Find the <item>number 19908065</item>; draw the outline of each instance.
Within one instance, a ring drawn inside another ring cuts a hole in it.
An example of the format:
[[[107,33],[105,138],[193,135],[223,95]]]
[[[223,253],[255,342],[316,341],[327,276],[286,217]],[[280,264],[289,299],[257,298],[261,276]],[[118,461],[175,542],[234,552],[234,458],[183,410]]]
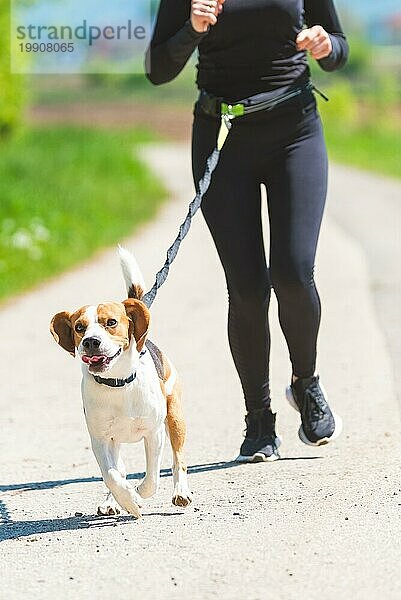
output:
[[[64,53],[69,52],[74,52],[74,43],[70,42],[64,42],[60,43],[56,42],[47,42],[37,43],[35,42],[31,43],[29,42],[19,43],[20,51],[23,52],[39,52],[43,53],[48,52],[60,52]]]

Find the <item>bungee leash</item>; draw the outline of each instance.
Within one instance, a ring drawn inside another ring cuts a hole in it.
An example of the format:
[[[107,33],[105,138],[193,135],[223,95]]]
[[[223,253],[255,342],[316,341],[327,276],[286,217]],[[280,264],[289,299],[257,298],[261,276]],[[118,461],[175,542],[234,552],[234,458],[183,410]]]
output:
[[[180,226],[178,234],[170,247],[168,248],[164,265],[156,274],[155,281],[151,289],[143,296],[142,300],[149,309],[156,297],[158,290],[165,282],[168,276],[170,267],[172,263],[175,259],[182,241],[188,233],[192,223],[192,219],[200,207],[203,197],[210,186],[212,175],[219,161],[220,153],[231,127],[231,119],[235,117],[222,112],[220,128],[218,133],[216,146],[208,158],[206,164],[205,172],[198,185],[198,190],[195,197],[189,205],[188,211],[184,221]]]
[[[166,280],[172,263],[176,257],[182,241],[185,237],[190,229],[193,217],[200,207],[203,197],[210,185],[212,174],[218,164],[221,148],[216,147],[210,155],[207,160],[205,172],[199,183],[199,189],[195,197],[191,202],[186,216],[184,221],[179,228],[179,232],[172,245],[168,248],[165,262],[162,268],[157,272],[154,284],[150,290],[143,296],[142,300],[148,308],[151,306],[157,294],[158,290]]]
[[[153,286],[141,299],[149,309],[152,304],[159,289],[165,282],[168,276],[171,264],[175,260],[182,241],[188,233],[194,216],[200,207],[204,196],[210,186],[212,175],[218,164],[221,151],[232,126],[232,120],[237,117],[263,110],[267,111],[271,110],[278,105],[307,91],[315,91],[328,102],[327,97],[310,82],[304,85],[289,91],[274,98],[252,102],[252,97],[243,101],[233,104],[229,104],[206,93],[202,98],[214,103],[215,111],[208,114],[220,115],[221,120],[216,145],[206,162],[205,172],[198,184],[198,190],[195,197],[189,205],[188,211],[184,221],[180,226],[178,235],[168,249],[163,267],[157,272]]]

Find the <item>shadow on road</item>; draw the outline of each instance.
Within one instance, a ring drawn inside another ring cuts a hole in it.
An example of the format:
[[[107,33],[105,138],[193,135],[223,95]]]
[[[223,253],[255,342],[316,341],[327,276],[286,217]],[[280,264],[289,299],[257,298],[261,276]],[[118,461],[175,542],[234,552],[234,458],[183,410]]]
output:
[[[32,482],[18,483],[0,485],[0,492],[21,491],[43,490],[50,489],[71,484],[102,482],[102,477],[89,477]],[[188,466],[188,474],[194,474],[243,466],[244,465],[235,461],[223,461],[217,462],[193,465]],[[321,459],[321,456],[302,456],[298,457],[282,457],[279,462],[299,460],[312,460]],[[145,475],[144,471],[136,473],[127,474],[127,479],[136,480],[142,479]],[[172,477],[171,469],[161,469],[161,477]],[[248,464],[247,467],[248,468],[253,466]]]
[[[52,519],[25,521],[13,521],[4,502],[0,500],[0,542],[13,539],[63,531],[98,528],[105,527],[115,527],[131,523],[135,523],[136,519],[130,515],[120,515],[117,517],[111,517],[92,515],[83,515]],[[159,516],[166,517],[171,517],[183,515],[183,511],[174,510],[170,512],[153,512],[145,513],[143,517]],[[30,541],[38,541],[34,537]]]
[[[136,521],[132,516],[102,517],[91,515],[83,515],[43,520],[23,521],[13,521],[5,502],[0,500],[0,541],[32,536],[53,532],[104,527],[114,527]],[[20,492],[51,489],[71,484],[102,482],[101,477],[80,478],[20,483],[0,485],[0,492]],[[234,461],[190,465],[187,472],[193,474],[244,466]],[[164,516],[169,517],[183,515],[184,511],[175,512],[155,512],[145,513],[143,517],[156,516]],[[323,458],[318,456],[309,457],[289,457],[280,459],[281,461],[294,460],[313,460]],[[138,480],[143,478],[145,474],[141,472],[129,474],[127,479]],[[162,469],[160,477],[171,477],[171,469]],[[33,537],[31,541],[37,541]]]
[[[131,523],[136,520],[129,515],[116,517],[101,517],[93,515],[85,515],[81,517],[71,517],[42,520],[24,521],[10,521],[3,523],[0,532],[0,541],[4,541],[12,539],[62,531],[106,527],[114,527],[126,523]],[[3,503],[0,500],[0,512]],[[36,541],[34,537],[31,541]]]

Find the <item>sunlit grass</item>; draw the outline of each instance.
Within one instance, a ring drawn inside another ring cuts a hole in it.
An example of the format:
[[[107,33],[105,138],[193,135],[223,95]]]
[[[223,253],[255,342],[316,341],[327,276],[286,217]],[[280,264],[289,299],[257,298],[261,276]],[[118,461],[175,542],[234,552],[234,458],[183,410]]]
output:
[[[331,158],[346,165],[352,166],[395,177],[401,178],[401,131],[396,129],[391,130],[386,127],[369,125],[347,130],[339,127],[337,123],[325,119],[325,131],[328,148]]]
[[[138,144],[154,137],[149,132],[136,130],[123,132],[86,130],[79,128],[46,128],[29,130],[17,138],[2,144],[0,150],[0,299],[29,288],[35,284],[88,258],[101,248],[114,244],[153,216],[166,193],[149,169],[138,159],[135,150]]]

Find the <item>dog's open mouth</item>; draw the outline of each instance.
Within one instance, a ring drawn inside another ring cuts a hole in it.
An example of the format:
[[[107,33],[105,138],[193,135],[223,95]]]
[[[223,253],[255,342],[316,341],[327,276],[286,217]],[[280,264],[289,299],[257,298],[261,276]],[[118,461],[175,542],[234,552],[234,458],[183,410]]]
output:
[[[93,368],[101,370],[108,366],[111,362],[113,360],[121,353],[122,349],[120,348],[116,354],[112,356],[100,355],[95,355],[91,356],[85,354],[81,356],[83,362]]]

